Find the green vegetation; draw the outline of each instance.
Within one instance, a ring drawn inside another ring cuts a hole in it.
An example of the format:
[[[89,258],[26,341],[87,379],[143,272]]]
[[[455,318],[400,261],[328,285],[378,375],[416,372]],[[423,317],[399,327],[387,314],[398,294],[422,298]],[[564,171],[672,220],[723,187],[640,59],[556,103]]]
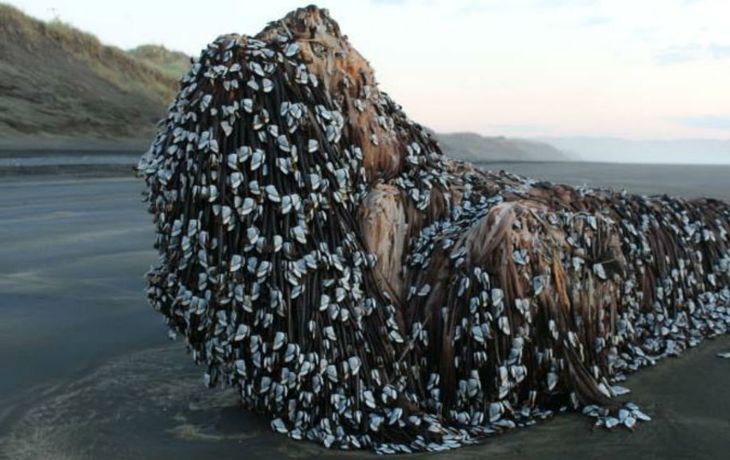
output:
[[[188,71],[191,65],[190,57],[183,53],[176,51],[169,50],[161,45],[142,45],[128,51],[128,53],[146,64],[156,68],[170,78],[179,79],[184,73]]]
[[[0,3],[0,146],[30,147],[41,136],[86,139],[149,139],[154,131],[156,122],[164,115],[165,108],[174,97],[178,79],[118,48],[102,44],[96,37],[59,21],[44,22],[28,16],[12,6]]]

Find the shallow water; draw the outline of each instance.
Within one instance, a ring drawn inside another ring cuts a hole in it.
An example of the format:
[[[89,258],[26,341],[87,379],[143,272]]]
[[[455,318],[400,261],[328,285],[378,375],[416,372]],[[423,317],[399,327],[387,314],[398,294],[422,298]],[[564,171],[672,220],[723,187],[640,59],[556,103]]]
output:
[[[327,451],[311,443],[290,441],[286,437],[272,433],[265,418],[242,411],[232,390],[206,390],[202,384],[202,370],[193,366],[181,340],[170,342],[162,319],[145,302],[143,275],[156,256],[152,248],[152,225],[141,199],[142,183],[130,178],[93,179],[31,178],[0,181],[0,430],[0,458],[116,459],[139,458],[305,458],[342,456],[343,452]],[[591,430],[591,420],[574,414],[562,415],[535,427],[492,438],[484,444],[442,454],[447,458],[670,458],[723,458],[730,447],[730,361],[714,357],[717,352],[730,349],[730,336],[709,341],[682,358],[665,361],[630,378],[631,398],[656,420],[638,427],[637,432]],[[642,193],[661,191],[728,194],[730,167],[718,172],[683,167],[687,181],[654,179]],[[607,180],[606,170],[522,164],[501,166],[520,172],[530,168],[538,175],[562,174],[565,181]],[[633,166],[611,166],[617,177],[625,181],[647,174]],[[374,457],[366,453],[350,453],[344,457]]]
[[[40,155],[29,155],[6,157],[0,156],[0,167],[33,167],[44,166],[67,165],[134,165],[138,159],[139,154],[79,154],[75,155],[71,154],[59,154],[51,157]]]
[[[576,186],[587,184],[592,187],[609,188],[619,191],[623,189],[633,193],[651,195],[664,193],[689,198],[708,197],[730,201],[730,165],[695,165],[633,164],[576,162],[525,162],[519,163],[497,162],[479,164],[485,169],[498,170],[504,169],[517,174],[558,183],[565,183]]]

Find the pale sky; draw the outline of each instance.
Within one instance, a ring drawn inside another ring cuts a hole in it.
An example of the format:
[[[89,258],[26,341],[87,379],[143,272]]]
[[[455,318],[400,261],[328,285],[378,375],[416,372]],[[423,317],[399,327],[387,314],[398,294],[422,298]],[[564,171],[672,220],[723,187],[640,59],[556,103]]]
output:
[[[483,134],[527,137],[544,136],[616,136],[633,139],[730,138],[730,0],[512,0],[508,1],[428,0],[373,0],[351,1],[322,0],[317,5],[328,8],[352,43],[373,64],[381,87],[398,101],[413,119],[440,132],[471,131]],[[96,35],[105,43],[127,49],[143,43],[156,43],[194,55],[219,34],[234,32],[252,35],[290,10],[309,3],[284,0],[207,0],[203,1],[169,0],[9,0],[28,14],[47,20],[55,17]]]

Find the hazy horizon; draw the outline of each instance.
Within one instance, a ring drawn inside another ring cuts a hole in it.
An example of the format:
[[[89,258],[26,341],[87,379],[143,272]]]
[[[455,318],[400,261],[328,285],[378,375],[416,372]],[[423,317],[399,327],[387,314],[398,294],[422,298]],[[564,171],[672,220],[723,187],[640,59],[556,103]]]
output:
[[[638,5],[625,1],[577,0],[521,0],[504,4],[495,1],[371,0],[356,2],[321,1],[361,53],[374,64],[381,87],[401,103],[411,117],[439,132],[466,132],[527,138],[567,137],[618,138],[638,140],[730,139],[730,95],[725,82],[730,80],[730,30],[725,23],[730,4],[712,0],[645,1]],[[254,6],[231,0],[210,1],[206,3],[134,0],[104,4],[87,0],[12,0],[8,2],[33,16],[48,20],[56,18],[98,36],[102,42],[126,49],[145,43],[155,43],[193,55],[219,34],[230,32],[255,34],[270,21],[310,2],[275,0]]]
[[[618,137],[583,136],[535,136],[533,137],[510,137],[514,139],[520,139],[547,144],[564,153],[572,160],[601,163],[612,163],[686,165],[730,165],[730,139],[703,139],[699,138],[673,139],[634,139]],[[437,132],[437,135],[461,135],[470,136],[478,133],[459,131],[453,132]],[[556,161],[555,158],[548,157],[544,161]],[[497,137],[510,138],[496,134]]]

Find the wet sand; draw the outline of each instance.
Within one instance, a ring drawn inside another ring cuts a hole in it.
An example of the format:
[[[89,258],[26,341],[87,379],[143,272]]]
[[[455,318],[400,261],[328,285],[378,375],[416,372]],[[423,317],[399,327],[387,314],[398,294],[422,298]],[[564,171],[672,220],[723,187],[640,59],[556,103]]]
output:
[[[78,179],[72,176],[5,176],[0,182],[0,364],[0,458],[120,459],[135,458],[221,459],[236,458],[374,458],[368,453],[329,451],[307,442],[295,442],[271,432],[265,418],[240,410],[233,390],[206,390],[202,384],[202,370],[193,366],[182,341],[168,341],[163,319],[146,304],[142,276],[154,259],[151,221],[140,201],[141,182],[127,177]],[[579,458],[645,459],[658,458],[726,458],[730,441],[730,360],[717,358],[715,353],[730,350],[730,336],[709,340],[679,359],[666,360],[631,377],[626,385],[634,391],[628,396],[655,419],[637,427],[636,432],[593,430],[591,419],[574,414],[564,414],[532,427],[490,439],[484,444],[437,455],[442,458],[552,459]],[[686,196],[708,195],[730,200],[730,167],[652,167],[648,170],[619,164],[608,168],[563,165],[557,169],[539,164],[500,164],[496,167],[557,181],[627,187],[642,193],[669,192]]]

